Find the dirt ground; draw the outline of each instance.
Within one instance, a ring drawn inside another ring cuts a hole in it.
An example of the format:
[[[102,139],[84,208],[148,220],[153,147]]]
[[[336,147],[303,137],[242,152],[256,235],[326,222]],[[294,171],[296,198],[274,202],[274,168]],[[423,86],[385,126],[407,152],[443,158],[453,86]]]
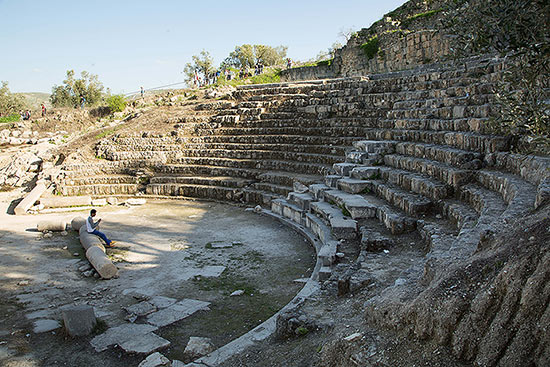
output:
[[[161,351],[169,358],[189,362],[183,351],[190,336],[204,336],[212,338],[214,345],[219,347],[258,325],[291,300],[303,284],[293,280],[308,277],[314,265],[314,251],[300,236],[277,222],[237,207],[208,202],[164,201],[151,202],[144,206],[127,208],[122,206],[99,208],[98,216],[103,218],[102,230],[119,242],[117,248],[108,250],[108,255],[118,263],[119,277],[110,281],[84,277],[78,269],[85,261],[76,233],[56,234],[50,239],[35,230],[37,221],[47,219],[70,220],[82,212],[19,216],[5,214],[11,201],[18,196],[18,192],[2,192],[0,201],[0,265],[2,269],[0,276],[0,364],[7,367],[46,366],[135,366],[145,357],[129,355],[116,347],[97,354],[89,343],[90,337],[75,339],[67,337],[61,329],[38,334],[33,332],[33,322],[40,319],[61,320],[60,307],[69,304],[93,304],[97,316],[105,322],[104,328],[125,323],[126,313],[120,308],[137,303],[136,295],[173,297],[177,299],[190,298],[212,303],[209,311],[201,311],[184,320],[162,328],[158,334],[171,342],[171,346]],[[245,294],[239,297],[229,297],[234,290],[244,290]],[[217,249],[215,245],[231,243],[231,247]],[[221,276],[208,276],[221,270]]]

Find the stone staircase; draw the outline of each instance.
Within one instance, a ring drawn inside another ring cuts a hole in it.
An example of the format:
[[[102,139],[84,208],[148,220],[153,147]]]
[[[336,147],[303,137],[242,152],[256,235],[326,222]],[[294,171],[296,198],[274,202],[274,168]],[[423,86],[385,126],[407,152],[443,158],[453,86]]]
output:
[[[97,155],[105,159],[89,164],[66,163],[58,188],[63,195],[141,195],[153,197],[193,197],[265,205],[274,213],[314,232],[325,246],[322,280],[330,276],[330,266],[337,258],[339,240],[361,240],[363,251],[380,250],[410,233],[418,234],[425,254],[416,266],[424,282],[429,283],[454,259],[472,254],[483,237],[534,208],[540,188],[548,186],[550,164],[547,159],[510,154],[508,138],[490,134],[489,121],[494,109],[493,86],[501,79],[505,64],[488,56],[413,70],[362,77],[239,87],[232,101],[216,101],[196,106],[197,116],[186,116],[176,119],[175,130],[166,135],[136,134],[105,139],[97,146]],[[381,226],[371,232],[374,220]]]

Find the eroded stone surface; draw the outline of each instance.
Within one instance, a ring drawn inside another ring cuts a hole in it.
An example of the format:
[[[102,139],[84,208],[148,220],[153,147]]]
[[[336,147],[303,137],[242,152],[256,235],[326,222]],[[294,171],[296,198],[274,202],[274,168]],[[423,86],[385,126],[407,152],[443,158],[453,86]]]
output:
[[[205,310],[209,310],[210,303],[191,299],[185,299],[166,308],[151,314],[147,318],[147,322],[158,327],[166,326],[183,319],[198,311]]]
[[[91,344],[98,353],[106,350],[111,346],[116,344],[120,345],[140,336],[150,333],[158,329],[156,326],[145,324],[122,324],[122,325],[108,329],[106,332],[95,337],[90,342]]]
[[[119,345],[123,350],[129,353],[133,353],[146,354],[151,353],[166,347],[170,345],[170,341],[167,340],[153,333],[146,333],[132,338],[121,343]]]

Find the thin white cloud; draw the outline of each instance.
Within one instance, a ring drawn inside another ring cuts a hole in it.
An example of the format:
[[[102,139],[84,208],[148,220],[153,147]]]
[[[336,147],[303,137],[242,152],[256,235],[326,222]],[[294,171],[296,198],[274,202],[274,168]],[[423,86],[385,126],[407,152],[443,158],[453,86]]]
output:
[[[42,71],[42,69],[37,68],[33,68],[32,71],[34,73],[41,73]]]

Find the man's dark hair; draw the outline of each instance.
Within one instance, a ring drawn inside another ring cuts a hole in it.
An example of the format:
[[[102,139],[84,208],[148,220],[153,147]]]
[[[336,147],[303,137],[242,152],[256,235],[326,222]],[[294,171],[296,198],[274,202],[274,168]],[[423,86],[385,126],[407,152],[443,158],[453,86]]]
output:
[[[90,214],[91,215],[96,213],[97,212],[96,209],[91,209]]]

